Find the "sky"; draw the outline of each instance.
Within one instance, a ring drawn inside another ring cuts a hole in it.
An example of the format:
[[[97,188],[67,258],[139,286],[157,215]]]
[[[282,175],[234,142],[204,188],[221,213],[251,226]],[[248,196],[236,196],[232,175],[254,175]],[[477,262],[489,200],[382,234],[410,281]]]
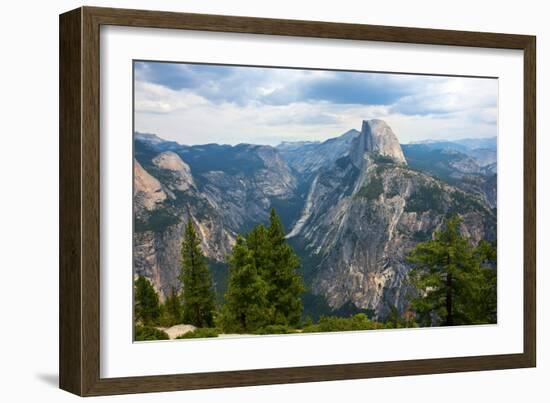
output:
[[[283,141],[322,141],[339,135],[353,128],[360,130],[363,119],[385,119],[402,143],[429,140],[493,137],[497,135],[498,79],[315,70],[155,62],[134,62],[134,95],[135,131],[155,134],[165,139],[189,145],[210,143],[231,144],[246,143],[276,145]]]

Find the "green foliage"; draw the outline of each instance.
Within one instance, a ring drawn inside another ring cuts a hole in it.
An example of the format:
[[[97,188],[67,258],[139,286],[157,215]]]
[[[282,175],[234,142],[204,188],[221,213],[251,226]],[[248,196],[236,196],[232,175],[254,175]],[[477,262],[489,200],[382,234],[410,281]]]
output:
[[[165,327],[170,327],[183,322],[183,306],[181,301],[181,297],[173,287],[171,293],[167,300],[160,307],[160,317],[158,321],[159,325]]]
[[[422,172],[427,172],[451,184],[455,184],[464,180],[463,176],[459,179],[453,176],[457,169],[453,167],[455,162],[459,162],[463,160],[468,159],[467,155],[462,152],[449,152],[444,149],[432,149],[428,146],[423,144],[410,144],[402,146],[408,165],[409,169],[413,169]]]
[[[418,327],[414,314],[408,310],[404,315],[401,315],[395,306],[390,306],[390,312],[386,320],[385,325],[386,328],[407,328]]]
[[[419,186],[412,195],[405,206],[405,212],[419,212],[432,211],[440,213],[442,212],[443,200],[443,192],[440,186],[433,184],[424,184]]]
[[[497,251],[496,242],[490,242],[483,240],[479,242],[475,252],[476,256],[480,263],[480,267],[483,277],[483,282],[479,285],[477,307],[472,307],[478,310],[476,317],[486,317],[489,323],[497,323],[497,273],[496,269],[497,265]]]
[[[206,261],[211,273],[217,306],[221,306],[224,302],[224,295],[227,289],[228,284],[229,272],[229,265],[227,261],[221,262],[210,258],[206,258]]]
[[[293,249],[286,243],[283,226],[273,208],[270,217],[270,224],[268,228],[260,224],[253,228],[245,238],[239,237],[230,257],[230,272],[227,291],[225,297],[227,302],[220,312],[219,323],[224,330],[231,332],[253,332],[270,325],[298,326],[303,310],[301,295],[305,289],[300,275],[297,270],[300,266],[299,260]]]
[[[423,326],[442,325],[450,326],[455,325],[493,323],[496,319],[496,269],[487,266],[487,262],[493,262],[496,266],[496,252],[490,244],[482,241],[476,249],[470,244],[467,238],[460,234],[461,217],[455,215],[446,221],[444,231],[434,233],[434,240],[419,243],[409,255],[407,260],[414,265],[414,269],[410,272],[410,282],[418,291],[417,297],[412,299],[411,306]]]
[[[373,158],[374,162],[381,164],[393,164],[396,162],[391,157],[379,154],[376,153],[371,156]]]
[[[160,315],[159,298],[151,283],[145,277],[140,275],[134,282],[134,308],[135,322],[148,325],[156,323]]]
[[[436,183],[421,183],[416,190],[412,193],[405,206],[404,212],[416,212],[420,213],[430,211],[441,214],[445,213],[449,217],[458,214],[463,214],[468,212],[477,211],[490,213],[482,204],[482,203],[473,196],[459,190],[452,191],[446,194],[440,184]]]
[[[411,238],[413,240],[417,242],[421,242],[426,241],[431,239],[431,233],[428,231],[424,231],[420,230],[412,233]]]
[[[304,327],[311,326],[313,323],[313,319],[309,316],[307,316],[303,319],[302,324],[302,328]]]
[[[269,319],[270,313],[267,297],[268,288],[266,283],[259,274],[255,262],[244,238],[239,236],[229,259],[230,265],[230,274],[227,291],[225,297],[227,303],[222,310],[219,321],[223,329],[228,332],[249,332],[265,325]]]
[[[485,240],[481,240],[478,245],[477,250],[476,248],[476,253],[481,263],[484,267],[491,268],[495,268],[497,261],[497,250],[495,242],[490,242]]]
[[[304,326],[302,332],[305,333],[330,332],[337,331],[349,331],[368,330],[381,329],[385,328],[384,324],[370,320],[367,315],[363,313],[360,313],[348,318],[331,316],[327,317],[325,316],[321,317],[318,323],[307,326]]]
[[[179,278],[183,285],[183,316],[184,322],[200,327],[213,325],[213,312],[215,308],[215,297],[212,285],[211,275],[208,266],[200,248],[200,241],[193,224],[191,220],[189,220],[186,227],[186,231],[182,242],[181,253],[182,258],[181,263],[181,270]]]
[[[454,214],[461,213],[465,213],[473,211],[484,211],[485,209],[480,202],[471,196],[464,193],[460,191],[456,191],[451,194],[451,198],[452,204],[449,213]]]
[[[270,246],[270,262],[264,267],[260,268],[260,273],[268,285],[268,292],[267,296],[269,304],[274,310],[274,319],[273,324],[284,324],[294,326],[298,324],[301,318],[303,307],[300,296],[305,290],[305,288],[300,275],[297,271],[300,266],[299,258],[291,247],[285,240],[285,231],[274,209],[272,209],[270,215],[270,225],[268,229],[268,238]]]
[[[164,209],[158,209],[152,211],[147,219],[143,220],[136,219],[134,222],[134,228],[135,232],[142,232],[149,231],[160,232],[164,231],[168,227],[176,224],[179,222],[178,218],[174,216],[170,213]]]
[[[246,246],[250,252],[250,256],[254,265],[257,269],[259,274],[264,278],[265,274],[273,270],[272,251],[272,246],[268,234],[268,230],[264,225],[260,224],[252,229],[246,236]]]
[[[230,175],[240,175],[249,176],[266,167],[264,162],[256,150],[259,146],[244,144],[239,144],[235,146],[212,144],[201,145],[191,146],[190,151],[184,155],[180,155],[190,166],[194,176],[200,177],[204,173],[211,171],[223,171]]]
[[[377,176],[374,176],[370,178],[369,182],[365,185],[358,191],[357,196],[364,198],[368,200],[375,200],[384,192],[383,182],[381,178]]]
[[[296,330],[285,325],[268,325],[266,326],[258,329],[253,332],[255,334],[261,335],[276,334],[287,334],[296,333]]]
[[[143,341],[164,340],[168,340],[169,338],[168,334],[163,331],[150,326],[146,326],[137,325],[135,328],[135,341]]]
[[[205,338],[209,338],[218,337],[219,333],[219,329],[215,328],[206,327],[204,328],[198,328],[192,331],[186,333],[175,338],[178,339],[182,339]]]
[[[388,190],[386,193],[386,198],[392,198],[401,194],[399,183],[399,181],[395,177],[389,184]]]
[[[357,307],[351,302],[347,302],[338,308],[332,308],[328,303],[324,296],[311,293],[311,291],[306,291],[302,296],[302,300],[304,307],[303,315],[305,316],[302,326],[306,326],[306,319],[316,322],[323,316],[330,317],[328,316],[350,317],[359,313],[366,314],[370,319],[375,315],[374,311],[370,309],[361,309]]]

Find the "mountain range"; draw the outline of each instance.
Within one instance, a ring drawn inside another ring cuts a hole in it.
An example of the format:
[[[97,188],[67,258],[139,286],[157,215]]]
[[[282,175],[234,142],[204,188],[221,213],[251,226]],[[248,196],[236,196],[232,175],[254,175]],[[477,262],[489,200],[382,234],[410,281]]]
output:
[[[449,141],[427,141],[402,145],[387,123],[376,119],[362,122],[361,130],[354,129],[323,142],[284,142],[275,147],[264,145],[240,144],[234,146],[214,144],[188,146],[164,140],[153,134],[134,133],[134,274],[149,278],[163,300],[174,287],[182,287],[178,280],[180,245],[185,223],[192,219],[201,238],[201,246],[210,263],[218,294],[223,295],[227,273],[226,258],[239,234],[247,231],[257,224],[267,222],[270,209],[275,207],[287,230],[287,239],[299,255],[307,291],[304,297],[305,313],[314,316],[322,314],[368,311],[377,318],[384,318],[394,306],[401,312],[407,309],[407,274],[411,267],[404,258],[417,242],[429,239],[449,214],[458,213],[464,218],[461,231],[473,241],[496,238],[496,138]]]

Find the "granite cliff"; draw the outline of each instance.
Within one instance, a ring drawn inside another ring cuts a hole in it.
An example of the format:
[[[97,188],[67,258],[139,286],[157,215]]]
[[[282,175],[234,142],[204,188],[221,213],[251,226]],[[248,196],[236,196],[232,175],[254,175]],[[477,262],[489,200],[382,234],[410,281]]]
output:
[[[362,122],[361,131],[351,130],[338,137],[322,142],[283,143],[276,147],[242,144],[234,146],[218,145],[185,146],[150,135],[136,134],[135,139],[136,152],[134,194],[135,222],[134,245],[134,273],[148,276],[163,299],[173,286],[178,287],[179,250],[184,224],[191,218],[199,231],[203,250],[212,263],[217,290],[222,292],[226,258],[238,234],[248,230],[257,223],[267,221],[269,210],[275,206],[288,230],[287,237],[301,257],[303,274],[310,292],[323,299],[332,310],[351,305],[360,310],[369,310],[382,319],[393,305],[401,311],[406,310],[408,288],[405,280],[410,267],[404,257],[417,242],[431,238],[434,230],[439,229],[447,215],[457,213],[465,217],[461,230],[475,242],[482,238],[494,239],[496,235],[496,174],[494,169],[471,156],[456,150],[449,154],[439,150],[432,164],[421,155],[435,150],[422,144],[403,148],[389,125],[380,119]],[[465,186],[463,179],[474,177],[479,181]]]

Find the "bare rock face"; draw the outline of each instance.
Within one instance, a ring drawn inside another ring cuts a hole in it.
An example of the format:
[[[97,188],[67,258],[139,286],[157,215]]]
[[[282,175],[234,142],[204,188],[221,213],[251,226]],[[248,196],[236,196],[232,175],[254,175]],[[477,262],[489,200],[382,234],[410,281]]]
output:
[[[312,292],[325,297],[329,305],[336,309],[350,302],[358,308],[374,310],[376,317],[384,318],[392,305],[402,312],[407,309],[407,278],[410,267],[406,260],[407,253],[419,242],[430,239],[434,231],[439,230],[448,214],[458,213],[465,219],[461,229],[475,243],[482,238],[495,239],[496,216],[487,204],[475,196],[430,175],[408,168],[397,138],[383,121],[364,121],[362,134],[357,137],[351,153],[317,174],[310,188],[302,214],[289,235],[305,248],[304,253],[317,263],[313,274]]]
[[[139,207],[149,210],[153,210],[166,199],[167,195],[162,188],[161,183],[144,169],[138,161],[134,160],[134,201],[139,209]]]
[[[169,182],[171,187],[180,191],[185,191],[194,185],[190,167],[181,159],[179,155],[171,151],[165,151],[153,158],[152,163],[159,168],[169,171],[173,179]]]
[[[140,232],[134,232],[134,274],[144,276],[150,280],[158,294],[162,303],[169,296],[173,288],[179,290],[181,286],[179,279],[181,256],[181,245],[187,221],[191,220],[195,226],[201,242],[200,246],[205,256],[213,260],[222,261],[230,251],[235,241],[233,234],[225,228],[219,217],[215,215],[208,217],[201,216],[195,208],[189,208],[191,215],[184,213],[177,224],[169,226],[160,232],[151,230]]]
[[[319,293],[325,295],[330,305],[338,307],[349,301],[360,307],[374,310],[379,317],[387,314],[390,306],[395,306],[401,311],[406,309],[406,278],[410,267],[404,258],[417,242],[430,239],[434,231],[440,229],[447,214],[454,210],[459,211],[464,218],[462,232],[476,242],[483,238],[491,238],[495,236],[489,229],[494,218],[490,212],[460,190],[426,175],[396,165],[384,167],[371,162],[367,174],[359,177],[364,179],[350,196],[341,198],[316,225],[316,232],[329,234],[321,239],[312,239],[316,251],[323,256],[313,288]],[[429,206],[426,202],[429,194],[438,206]],[[311,232],[305,237],[315,235]]]
[[[354,140],[360,134],[356,129],[352,129],[337,137],[329,139],[323,142],[283,142],[277,146],[277,149],[287,164],[302,175],[308,175],[324,167],[333,163],[338,159],[348,154],[351,149],[351,145]]]
[[[282,199],[286,199],[292,197],[296,187],[296,178],[292,175],[288,166],[280,157],[276,149],[268,146],[260,146],[255,149],[265,168],[259,170],[255,175],[254,185],[257,192],[261,192],[268,197],[277,197]]]
[[[179,288],[180,250],[186,223],[191,220],[197,229],[203,253],[214,263],[225,262],[238,234],[245,232],[258,223],[267,222],[272,207],[288,219],[289,241],[296,247],[307,273],[308,288],[335,309],[351,304],[358,308],[372,310],[378,318],[384,318],[393,306],[402,312],[407,310],[407,278],[410,267],[405,258],[416,243],[430,239],[443,224],[446,216],[457,213],[463,218],[461,231],[473,241],[496,238],[496,173],[492,166],[483,167],[488,173],[476,183],[462,179],[476,176],[480,165],[468,157],[441,153],[446,164],[443,170],[453,182],[414,164],[427,160],[416,156],[406,147],[408,162],[394,132],[383,120],[363,120],[361,132],[351,130],[339,137],[320,143],[309,142],[293,144],[284,143],[277,147],[243,144],[232,146],[209,144],[198,146],[182,146],[147,134],[136,138],[137,160],[134,165],[135,178],[134,191],[135,222],[134,243],[134,272],[150,279],[163,301],[173,287]],[[443,167],[433,166],[435,173]]]
[[[354,163],[357,167],[361,166],[363,158],[365,152],[382,156],[391,159],[394,163],[406,165],[407,163],[400,144],[397,137],[384,120],[374,119],[373,120],[363,121],[361,133],[356,139],[353,145],[352,152],[352,158]]]
[[[206,257],[215,262],[225,262],[235,242],[237,234],[257,223],[267,221],[273,200],[283,203],[295,196],[296,180],[288,166],[273,147],[252,145],[227,146],[222,149],[236,163],[227,165],[227,156],[209,162],[205,170],[203,154],[194,156],[197,172],[193,172],[193,165],[184,161],[178,152],[170,150],[161,151],[164,143],[152,142],[148,138],[139,144],[140,150],[149,154],[142,161],[148,172],[136,161],[134,208],[135,213],[134,238],[134,273],[148,278],[156,289],[162,302],[170,294],[172,287],[178,289],[182,286],[179,280],[181,243],[187,222],[192,220],[201,241],[201,249]],[[215,145],[207,157],[212,158],[212,154],[221,149]],[[252,164],[255,169],[248,169]]]

